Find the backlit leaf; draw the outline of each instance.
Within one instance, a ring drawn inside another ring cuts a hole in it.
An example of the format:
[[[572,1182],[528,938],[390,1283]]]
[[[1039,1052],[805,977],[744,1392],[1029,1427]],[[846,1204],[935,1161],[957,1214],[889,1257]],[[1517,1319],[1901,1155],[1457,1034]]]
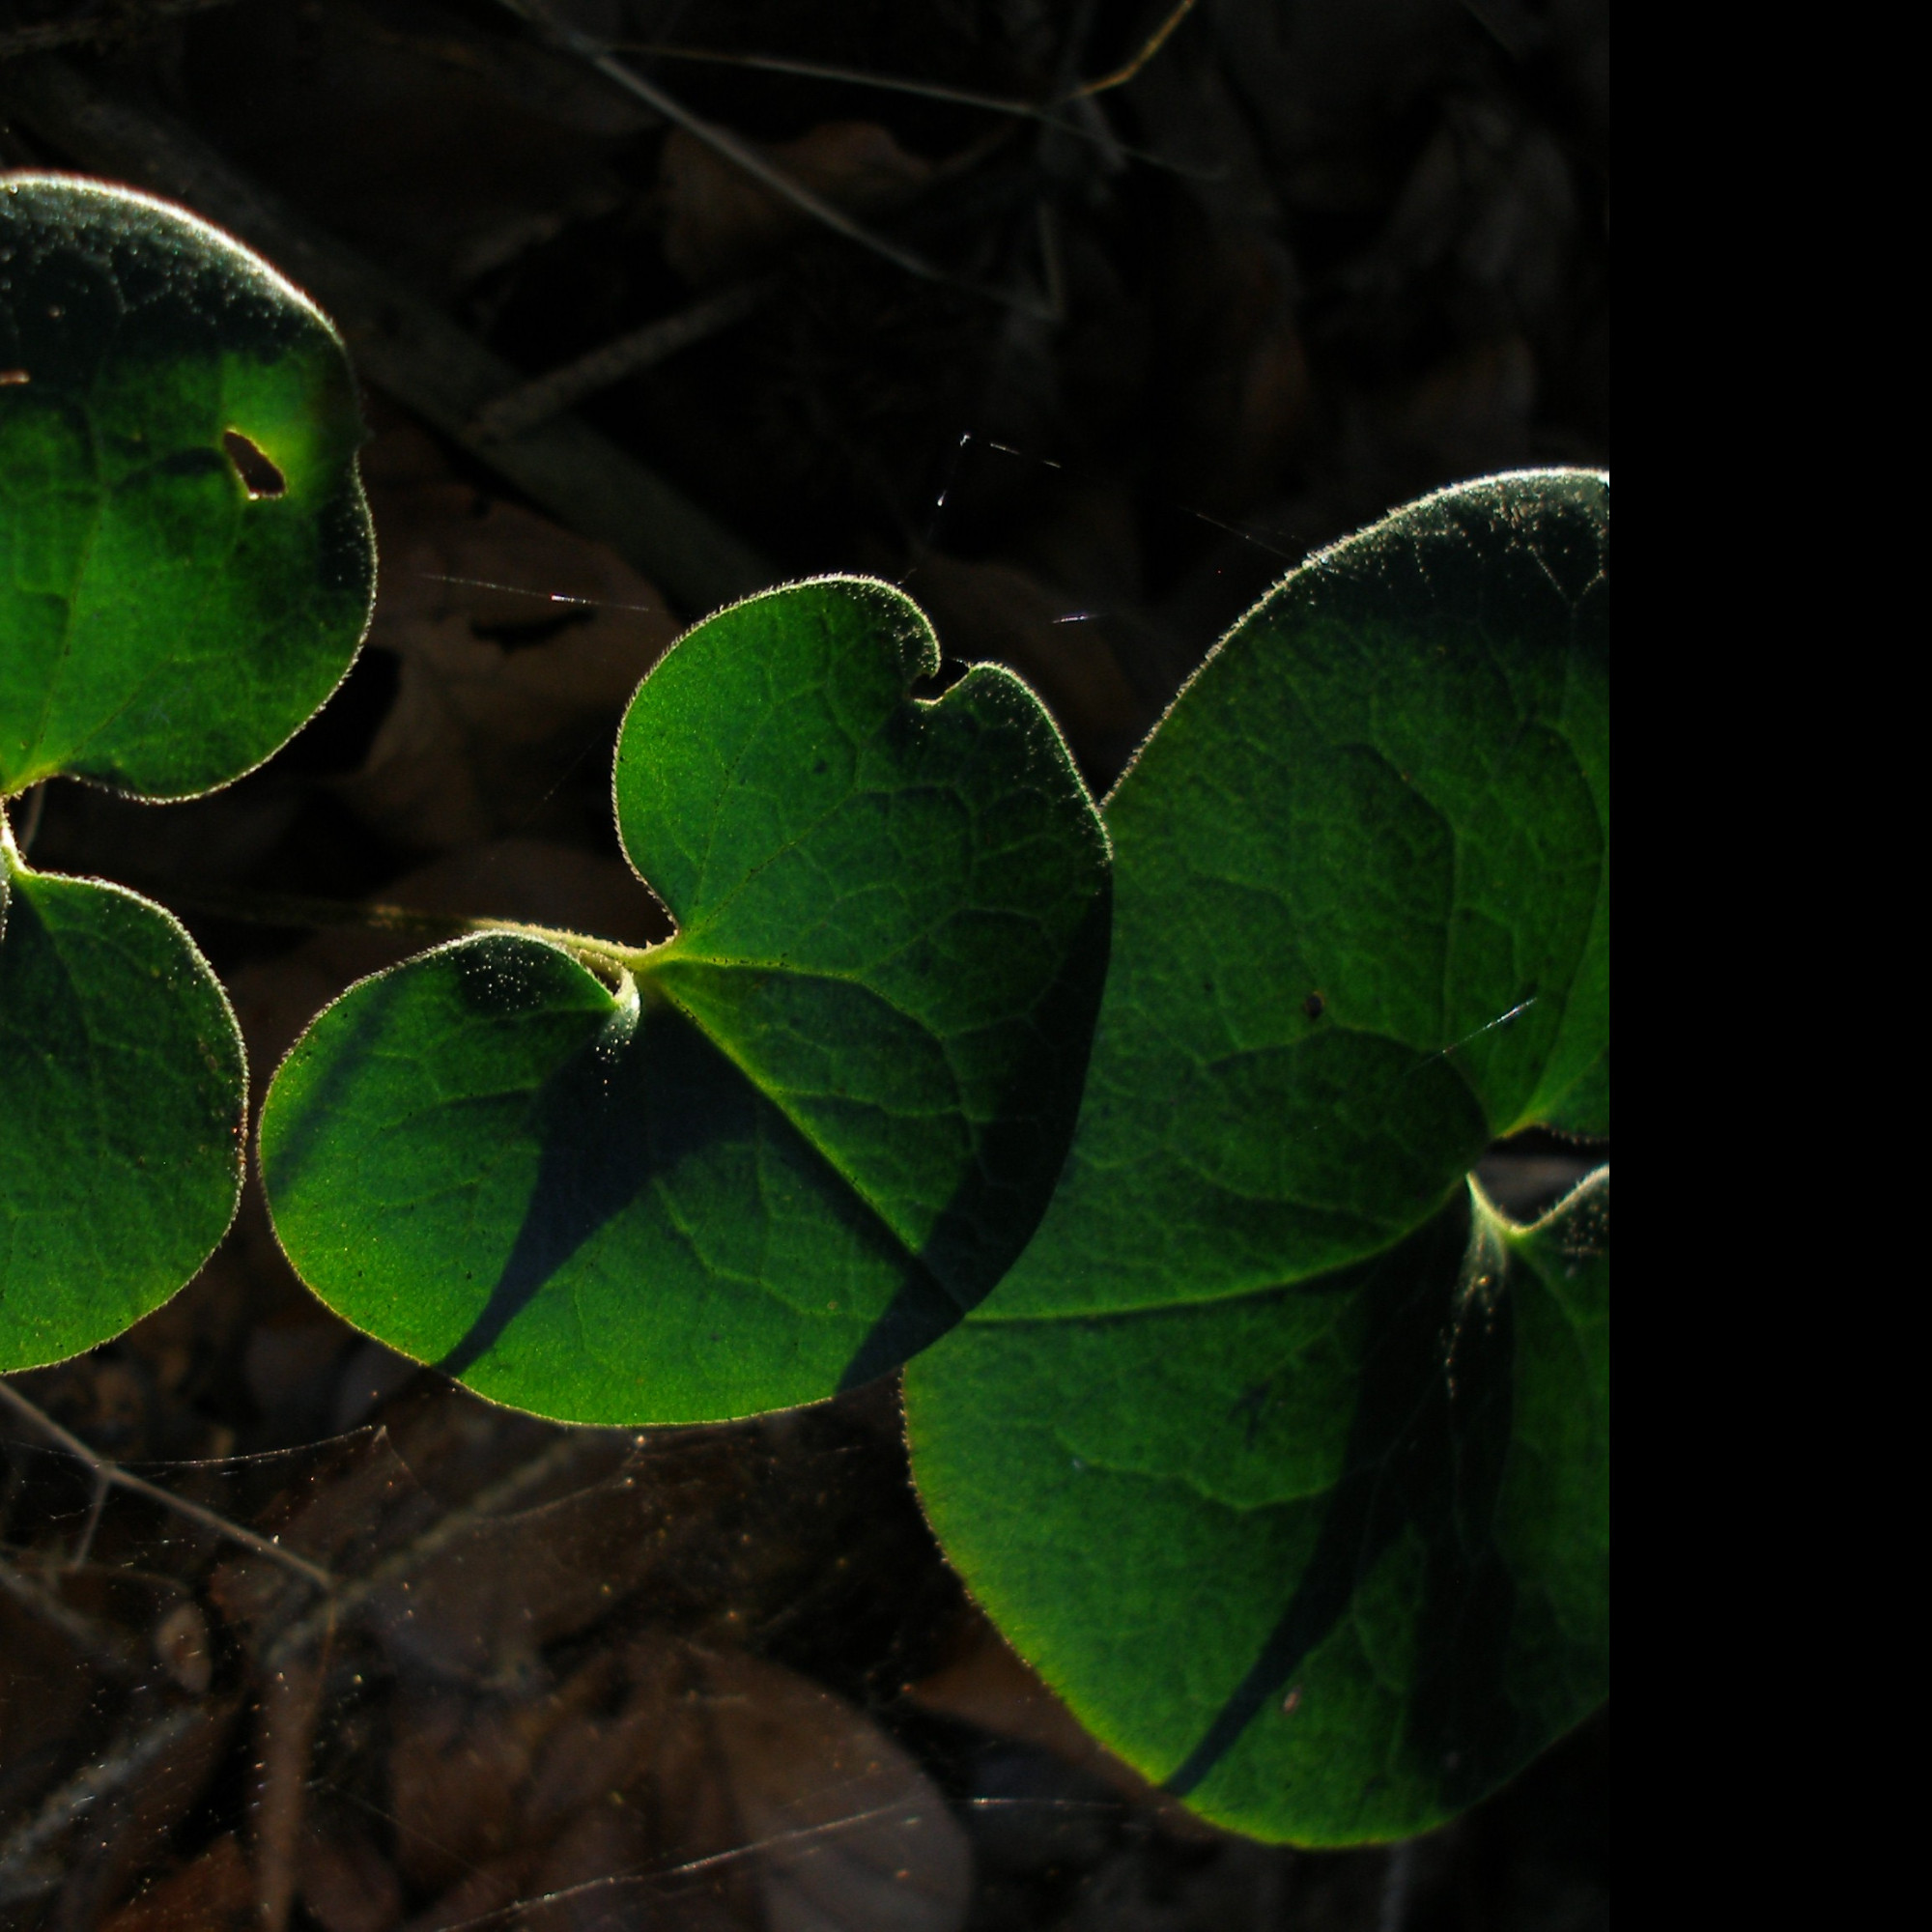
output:
[[[1470,1201],[1468,1172],[1492,1140],[1536,1123],[1607,1133],[1607,479],[1582,472],[1530,472],[1441,492],[1314,559],[1260,603],[1201,669],[1107,804],[1117,891],[1112,957],[1080,1122],[1062,1182],[1037,1235],[994,1296],[907,1372],[907,1410],[921,1494],[954,1564],[1016,1647],[1110,1747],[1220,1821],[1266,1836],[1325,1844],[1416,1833],[1473,1801],[1586,1712],[1604,1684],[1603,1489],[1607,1170],[1553,1221],[1522,1235]]]
[[[262,1162],[278,1233],[302,1277],[345,1318],[497,1400],[571,1420],[639,1423],[709,1419],[813,1400],[888,1371],[949,1327],[995,1283],[1039,1219],[1070,1134],[1105,955],[1107,859],[1100,822],[1047,715],[1010,673],[980,666],[932,700],[911,693],[939,664],[930,627],[900,593],[867,580],[825,580],[753,598],[696,626],[643,681],[622,728],[614,792],[625,848],[678,922],[676,938],[627,964],[615,989],[549,940],[508,933],[466,940],[355,987],[312,1027],[276,1078],[264,1115]]]

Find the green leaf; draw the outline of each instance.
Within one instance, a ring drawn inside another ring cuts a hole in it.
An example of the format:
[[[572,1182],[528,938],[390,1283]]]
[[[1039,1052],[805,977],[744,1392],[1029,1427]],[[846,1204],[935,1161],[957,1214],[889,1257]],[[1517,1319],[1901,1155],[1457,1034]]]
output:
[[[1217,1823],[1271,1840],[1330,1846],[1406,1835],[1437,1824],[1492,1791],[1606,1692],[1608,1170],[1604,1168],[1532,1229],[1503,1222],[1471,1185],[1408,1239],[1371,1261],[1258,1295],[1079,1319],[968,1321],[907,1369],[906,1409],[921,1494],[936,1532],[981,1605],[1102,1742]]]
[[[1468,1208],[1467,1174],[1492,1140],[1535,1122],[1607,1131],[1607,479],[1551,471],[1496,478],[1430,497],[1309,562],[1262,602],[1206,663],[1107,804],[1117,892],[1111,963],[1079,1124],[1060,1187],[1035,1239],[996,1293],[906,1378],[916,1480],[952,1560],[1014,1642],[1107,1743],[1213,1817],[1265,1836],[1327,1844],[1418,1832],[1482,1794],[1589,1707],[1603,1684],[1602,1349],[1607,1261],[1572,1293],[1545,1264],[1592,1222],[1594,1193],[1529,1236]]]
[[[354,461],[362,429],[343,347],[320,313],[264,263],[192,215],[129,191],[67,178],[18,174],[0,182],[0,799],[61,774],[152,797],[184,798],[232,780],[265,758],[305,722],[346,672],[366,625],[373,592],[374,544]],[[163,910],[118,888],[34,873],[15,851],[0,816],[0,1369],[55,1360],[118,1333],[183,1285],[231,1221],[239,1186],[246,1089],[241,1041],[223,995],[185,933]]]
[[[1199,671],[1106,805],[1117,880],[1112,958],[1076,1142],[1045,1224],[999,1293],[1000,1317],[1151,1306],[1279,1286],[1383,1249],[1439,1208],[1492,1140],[1537,1122],[1607,1131],[1607,1075],[1578,1120],[1563,1103],[1593,1087],[1607,1047],[1607,480],[1588,472],[1524,472],[1427,497],[1314,559],[1255,607]]]
[[[307,1033],[274,1081],[262,1120],[262,1166],[279,1236],[303,1279],[348,1320],[497,1400],[568,1420],[633,1423],[706,1420],[818,1399],[893,1368],[956,1321],[1000,1277],[1039,1219],[1070,1135],[1106,953],[1107,853],[1100,822],[1051,722],[1026,686],[998,668],[979,667],[932,701],[910,695],[939,665],[937,642],[917,608],[887,584],[833,578],[753,597],[694,628],[642,683],[621,730],[614,793],[625,848],[678,922],[675,939],[644,955],[580,948],[583,960],[626,969],[614,992],[557,944],[513,933],[464,941],[355,987]]]
[[[0,823],[0,1372],[54,1362],[116,1335],[167,1298],[198,1269],[233,1219],[241,1186],[245,1069],[240,1034],[221,989],[186,933],[166,912],[120,887],[34,872],[20,864]]]
[[[354,461],[362,431],[352,374],[340,341],[315,307],[250,252],[191,215],[123,188],[29,174],[0,181],[0,797],[62,772],[151,797],[187,797],[232,780],[266,758],[311,716],[346,672],[368,621],[374,576],[373,540]],[[225,437],[245,438],[281,474],[281,493],[251,497]]]

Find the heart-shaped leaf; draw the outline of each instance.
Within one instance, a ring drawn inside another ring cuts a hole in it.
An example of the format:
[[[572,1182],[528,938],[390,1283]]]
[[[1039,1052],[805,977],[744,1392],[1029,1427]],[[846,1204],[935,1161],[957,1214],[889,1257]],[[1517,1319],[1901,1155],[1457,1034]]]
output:
[[[0,800],[61,774],[160,799],[191,795],[236,778],[268,755],[310,716],[347,670],[366,624],[373,589],[373,540],[354,464],[361,426],[342,344],[312,305],[256,257],[194,217],[137,193],[53,176],[0,178]],[[0,815],[0,1369],[57,1359],[122,1330],[193,1274],[230,1221],[238,1193],[245,1094],[242,1042],[222,993],[187,936],[166,913],[126,891],[32,872],[14,847]]]
[[[1492,1139],[1538,1122],[1607,1132],[1607,479],[1588,472],[1526,472],[1440,493],[1314,559],[1260,603],[1207,663],[1107,803],[1117,890],[1112,958],[1079,1125],[1061,1184],[1037,1235],[993,1297],[907,1375],[916,1478],[952,1558],[1019,1648],[1106,1741],[1217,1818],[1269,1836],[1328,1843],[1418,1831],[1490,1786],[1586,1709],[1603,1678],[1596,1436],[1512,1434],[1577,1346],[1523,1304],[1545,1273],[1505,1271],[1464,1319],[1465,1254],[1535,1256],[1569,1232],[1502,1232],[1485,1211],[1468,1232],[1464,1178]],[[1548,1506],[1505,1560],[1487,1552],[1494,1496],[1540,1483]],[[1524,1691],[1515,1675],[1549,1659],[1565,1689]],[[1430,1466],[1380,1494],[1411,1457]],[[1492,1648],[1464,1668],[1461,1643]]]
[[[1001,1629],[1106,1745],[1218,1823],[1269,1839],[1331,1845],[1407,1835],[1440,1822],[1488,1793],[1603,1699],[1607,1682],[1607,1168],[1537,1225],[1517,1229],[1468,1188],[1416,1234],[1377,1259],[1264,1294],[1070,1321],[968,1321],[907,1370],[906,1407],[922,1498],[951,1558]]]
[[[614,791],[625,848],[679,923],[676,938],[644,955],[584,947],[582,958],[625,970],[615,991],[555,943],[507,932],[461,942],[353,988],[306,1034],[273,1082],[261,1127],[263,1169],[278,1234],[300,1274],[344,1318],[498,1400],[565,1419],[624,1424],[711,1419],[817,1399],[889,1370],[942,1332],[995,1283],[1038,1221],[1070,1134],[1105,960],[1108,866],[1103,830],[1052,723],[1024,684],[980,666],[934,700],[911,695],[939,666],[937,643],[918,609],[887,584],[833,578],[754,597],[697,625],[644,680],[622,726]]]
[[[63,773],[160,799],[188,796],[231,781],[268,756],[311,716],[345,673],[366,626],[373,590],[373,541],[354,460],[362,432],[352,375],[339,340],[317,309],[257,257],[195,217],[141,195],[55,176],[0,179],[0,796]]]
[[[222,991],[185,931],[163,910],[118,887],[34,872],[21,865],[0,819],[0,1371],[54,1362],[118,1334],[172,1294],[200,1265],[233,1219],[241,1186],[244,1069],[240,1034]]]
[[[1257,606],[1203,667],[1106,804],[1117,890],[1112,958],[1078,1134],[1045,1225],[1000,1291],[1000,1317],[1136,1307],[1274,1287],[1385,1248],[1440,1208],[1492,1140],[1539,1122],[1607,1134],[1607,481],[1588,472],[1525,472],[1431,497],[1312,560]]]

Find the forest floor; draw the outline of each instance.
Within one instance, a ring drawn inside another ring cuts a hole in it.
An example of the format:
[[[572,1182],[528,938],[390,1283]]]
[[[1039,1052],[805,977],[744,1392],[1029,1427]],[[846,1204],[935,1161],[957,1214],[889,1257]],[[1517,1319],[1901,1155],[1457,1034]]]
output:
[[[162,191],[243,234],[338,317],[364,377],[382,584],[368,650],[327,710],[267,767],[207,800],[156,808],[55,783],[21,828],[38,865],[127,881],[180,911],[232,991],[260,1087],[307,1019],[352,980],[421,944],[327,915],[359,902],[543,922],[643,943],[660,928],[613,842],[607,759],[629,692],[687,621],[760,583],[839,569],[892,577],[931,611],[950,657],[1009,663],[1051,705],[1098,794],[1229,622],[1303,555],[1427,489],[1503,468],[1607,461],[1607,0],[21,0],[0,7],[0,167],[72,168]],[[895,1385],[733,1427],[633,1434],[556,1428],[496,1409],[348,1329],[282,1262],[252,1184],[234,1232],[189,1289],[115,1344],[0,1387],[0,1932],[659,1927],[776,1931],[1588,1932],[1607,1924],[1607,1726],[1601,1715],[1459,1824],[1405,1846],[1328,1854],[1262,1847],[1204,1827],[1093,1745],[969,1603],[927,1532],[908,1481]],[[810,207],[760,185],[760,162],[806,185]],[[641,89],[600,70],[592,48],[618,48]]]

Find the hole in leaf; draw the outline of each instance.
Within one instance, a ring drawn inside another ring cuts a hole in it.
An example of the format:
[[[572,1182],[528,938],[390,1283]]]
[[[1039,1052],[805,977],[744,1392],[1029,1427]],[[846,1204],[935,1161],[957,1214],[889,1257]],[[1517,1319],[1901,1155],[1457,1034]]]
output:
[[[251,499],[279,497],[286,493],[287,483],[283,472],[253,441],[240,432],[231,429],[222,433],[223,447],[241,477]]]
[[[0,386],[14,386],[27,384],[31,380],[29,372],[20,368],[0,369]]]

